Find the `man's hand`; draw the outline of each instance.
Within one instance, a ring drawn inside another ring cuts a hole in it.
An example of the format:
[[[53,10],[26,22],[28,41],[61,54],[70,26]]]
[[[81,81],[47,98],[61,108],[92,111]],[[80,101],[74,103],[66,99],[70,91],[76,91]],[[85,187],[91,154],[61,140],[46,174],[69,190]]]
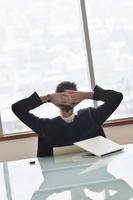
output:
[[[86,99],[92,99],[94,94],[93,90],[92,92],[91,92],[73,91],[75,90],[65,90],[65,92],[57,93],[50,94],[51,98],[51,103],[52,103],[58,107],[60,108],[65,105],[66,106],[74,107],[82,101]],[[42,102],[45,103],[47,102],[47,98],[48,97],[44,96],[42,97],[41,98]]]
[[[75,90],[65,90],[65,92],[61,93],[56,93],[51,95],[52,99],[52,103],[60,108],[64,105],[74,107],[82,101],[86,99],[92,99],[94,94],[93,90],[92,92],[91,92],[73,91]]]
[[[51,98],[51,103],[52,103],[57,106],[60,105],[69,105],[71,104],[67,101],[68,99],[69,94],[67,92],[64,92],[60,93],[56,93],[50,94]],[[40,98],[43,103],[47,103],[48,101],[47,95],[45,96],[41,96]]]
[[[71,105],[71,101],[69,101],[70,94],[67,92],[63,92],[61,93],[57,93],[51,94],[51,102],[55,105],[59,107],[60,107],[60,105],[72,106]]]
[[[85,92],[79,91],[69,90],[65,90],[65,91],[68,95],[68,97],[67,102],[71,104],[72,105],[76,106],[78,104],[82,101],[86,99],[92,99],[94,94],[93,90],[92,92]]]

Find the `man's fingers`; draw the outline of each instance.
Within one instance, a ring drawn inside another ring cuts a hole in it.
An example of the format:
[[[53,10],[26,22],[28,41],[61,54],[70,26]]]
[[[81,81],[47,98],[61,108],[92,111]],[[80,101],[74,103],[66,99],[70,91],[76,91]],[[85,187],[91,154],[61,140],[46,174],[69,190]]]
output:
[[[78,102],[77,93],[74,92],[74,94],[72,90],[66,90],[68,91],[72,91],[72,94],[71,92],[67,92],[61,93],[57,96],[56,102],[58,102],[58,104],[70,105],[76,102]]]
[[[57,93],[53,95],[53,100],[52,102],[56,105],[63,105],[70,106],[74,107],[78,104],[83,100],[83,96],[82,92],[75,91],[73,90],[67,90],[69,89],[65,90],[65,92]]]

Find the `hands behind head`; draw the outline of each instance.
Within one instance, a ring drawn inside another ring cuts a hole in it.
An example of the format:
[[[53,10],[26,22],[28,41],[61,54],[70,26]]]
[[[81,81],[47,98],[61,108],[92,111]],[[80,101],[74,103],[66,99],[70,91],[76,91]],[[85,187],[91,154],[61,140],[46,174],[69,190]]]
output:
[[[64,106],[69,106],[73,108],[83,100],[87,98],[87,94],[88,94],[87,92],[83,92],[71,90],[65,90],[65,92],[59,93],[57,93],[51,94],[52,99],[52,103],[58,107],[61,108]]]

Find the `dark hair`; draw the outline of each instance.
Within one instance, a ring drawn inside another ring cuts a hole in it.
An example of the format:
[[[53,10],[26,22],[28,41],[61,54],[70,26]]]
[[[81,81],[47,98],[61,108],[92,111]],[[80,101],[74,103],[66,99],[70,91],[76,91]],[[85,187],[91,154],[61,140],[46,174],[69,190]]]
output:
[[[75,83],[74,82],[64,81],[60,83],[59,83],[56,88],[56,92],[58,93],[59,92],[63,92],[67,89],[73,90],[77,90],[77,87]]]

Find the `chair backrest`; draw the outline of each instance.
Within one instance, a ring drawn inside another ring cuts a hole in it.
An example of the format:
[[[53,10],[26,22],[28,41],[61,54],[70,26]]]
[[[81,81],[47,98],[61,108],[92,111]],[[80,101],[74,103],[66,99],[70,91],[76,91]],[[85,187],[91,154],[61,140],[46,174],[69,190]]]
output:
[[[74,145],[69,145],[71,146],[67,146],[55,147],[53,148],[53,152],[54,156],[68,154],[72,153],[83,152],[84,150]]]

